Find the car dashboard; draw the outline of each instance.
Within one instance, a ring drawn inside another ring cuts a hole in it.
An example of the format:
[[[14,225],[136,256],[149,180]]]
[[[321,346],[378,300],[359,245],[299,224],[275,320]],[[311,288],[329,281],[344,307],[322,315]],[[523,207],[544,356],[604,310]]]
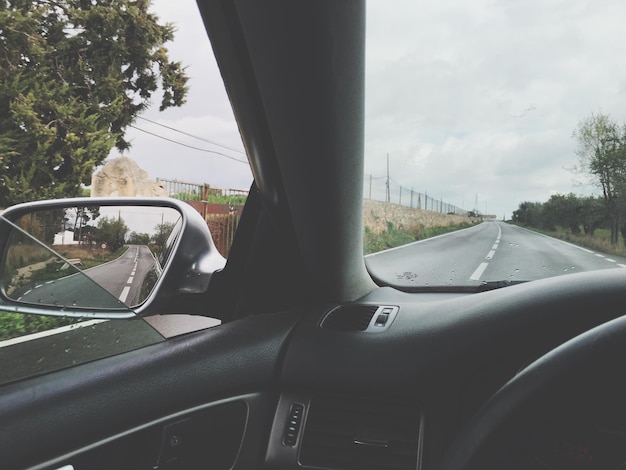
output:
[[[34,441],[56,427],[60,430],[25,458],[34,469],[85,468],[339,469],[434,469],[474,414],[504,385],[528,364],[572,337],[621,315],[624,299],[622,274],[598,273],[550,279],[477,294],[406,294],[385,286],[354,303],[311,306],[292,311],[250,317],[164,342],[176,351],[166,355],[164,343],[151,345],[150,360],[135,351],[28,380],[39,393],[33,400],[19,395],[20,383],[3,386],[12,409],[0,408],[3,442],[8,444],[5,463],[24,462],[26,445],[12,439],[11,429],[30,428]],[[577,383],[543,394],[518,418],[512,419],[476,461],[484,465],[505,465],[509,468],[622,468],[626,438],[622,386],[597,387],[590,377],[580,377]],[[96,431],[76,426],[113,400],[126,414],[124,429],[116,418],[100,421]],[[71,410],[55,398],[63,389],[76,391]],[[239,351],[224,350],[220,343],[232,345],[234,337],[242,346]],[[114,381],[106,380],[108,368],[123,368]],[[170,394],[149,394],[155,387]],[[78,384],[76,377],[88,378]]]

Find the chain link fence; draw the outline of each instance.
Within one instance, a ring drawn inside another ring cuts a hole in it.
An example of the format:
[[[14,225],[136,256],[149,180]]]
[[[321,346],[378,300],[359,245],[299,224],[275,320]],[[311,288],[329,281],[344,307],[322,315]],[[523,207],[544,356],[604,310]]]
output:
[[[427,192],[423,192],[416,191],[412,188],[406,188],[385,177],[375,177],[372,175],[365,175],[364,182],[364,198],[396,204],[408,207],[421,209],[433,212],[465,216],[469,215],[467,211],[441,198],[439,199],[429,196]]]

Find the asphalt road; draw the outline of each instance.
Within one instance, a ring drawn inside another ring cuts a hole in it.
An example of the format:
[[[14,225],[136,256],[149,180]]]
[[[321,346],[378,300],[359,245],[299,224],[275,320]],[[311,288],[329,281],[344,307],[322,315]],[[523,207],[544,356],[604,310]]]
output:
[[[79,273],[55,280],[37,284],[19,296],[20,300],[38,304],[76,306],[90,308],[122,308],[126,305],[131,307],[139,304],[142,300],[140,296],[142,284],[156,262],[147,245],[129,245],[128,250],[119,258],[104,264],[85,270],[84,275]]]
[[[155,264],[155,259],[147,246],[143,245],[129,245],[128,249],[120,258],[105,264],[84,271],[90,278],[103,287],[116,298],[129,306],[134,306],[139,304],[144,299],[140,299],[140,293],[142,284],[147,275]]]
[[[476,226],[371,255],[366,258],[369,269],[379,278],[391,284],[409,287],[476,285],[486,281],[526,281],[585,271],[626,267],[626,258],[611,256],[583,248],[509,224],[494,221],[480,224]]]

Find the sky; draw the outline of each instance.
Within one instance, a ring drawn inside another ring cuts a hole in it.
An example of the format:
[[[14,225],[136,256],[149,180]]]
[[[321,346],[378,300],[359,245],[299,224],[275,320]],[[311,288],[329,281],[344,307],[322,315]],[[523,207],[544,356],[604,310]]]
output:
[[[573,192],[584,196],[597,191],[584,176],[571,170],[577,165],[576,142],[572,135],[579,123],[593,113],[607,113],[620,123],[626,121],[626,42],[623,37],[626,3],[621,0],[594,2],[582,0],[472,0],[418,1],[414,0],[368,1],[366,72],[365,177],[364,193],[369,194],[369,175],[372,175],[372,198],[384,198],[388,154],[393,202],[398,201],[400,185],[467,209],[509,218],[522,201],[546,201],[552,194]],[[194,1],[155,0],[152,9],[161,19],[178,25],[175,40],[167,45],[172,59],[184,62],[190,77],[187,105],[159,113],[157,103],[137,120],[136,127],[189,145],[225,153],[236,159],[246,159],[244,154],[220,147],[153,124],[143,118],[243,151],[243,147],[213,55]],[[150,176],[235,189],[247,189],[253,179],[247,165],[222,156],[184,147],[129,128],[132,149],[128,152]]]

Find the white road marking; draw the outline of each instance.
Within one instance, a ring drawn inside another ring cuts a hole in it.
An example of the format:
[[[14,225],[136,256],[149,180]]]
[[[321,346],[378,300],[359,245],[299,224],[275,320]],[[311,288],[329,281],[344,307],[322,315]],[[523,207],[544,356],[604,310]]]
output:
[[[595,256],[602,258],[606,257],[604,255],[599,253],[595,253]]]
[[[91,326],[100,323],[107,321],[108,320],[91,320],[61,327],[15,338],[3,341],[0,342],[0,348],[36,339],[61,333],[75,329]]]
[[[621,267],[622,268],[626,268],[626,265],[618,263],[617,266]]]
[[[124,303],[125,303],[130,290],[130,286],[125,286],[122,291],[121,295],[119,296],[119,300]]]
[[[132,284],[134,277],[133,276],[129,277],[129,278],[127,282],[127,284]]]
[[[474,280],[478,281],[484,272],[489,263],[483,262],[482,262],[470,277],[470,280]]]
[[[498,225],[498,234],[492,248],[484,259],[491,260],[495,254],[496,250],[498,249],[501,237],[502,231],[501,227],[502,226]],[[480,278],[489,264],[486,262],[482,262],[468,279],[476,281],[481,279]]]
[[[606,258],[605,257],[606,261],[616,263],[616,260],[610,258]]]

